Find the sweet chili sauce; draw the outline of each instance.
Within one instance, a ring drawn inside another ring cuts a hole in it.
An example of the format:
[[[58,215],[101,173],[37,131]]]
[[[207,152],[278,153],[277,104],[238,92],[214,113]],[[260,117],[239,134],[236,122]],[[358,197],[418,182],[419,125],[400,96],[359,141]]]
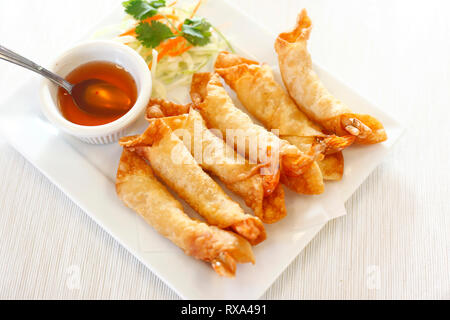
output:
[[[99,79],[111,83],[126,93],[132,102],[131,105],[135,104],[137,97],[137,87],[134,78],[122,67],[112,62],[100,61],[93,61],[79,66],[67,75],[65,79],[74,84],[89,79]],[[74,102],[71,96],[63,88],[59,88],[58,93],[58,102],[60,110],[65,118],[75,124],[87,126],[94,126],[106,124],[114,121],[123,116],[126,112],[119,115],[105,115],[92,113],[88,113],[80,109]]]

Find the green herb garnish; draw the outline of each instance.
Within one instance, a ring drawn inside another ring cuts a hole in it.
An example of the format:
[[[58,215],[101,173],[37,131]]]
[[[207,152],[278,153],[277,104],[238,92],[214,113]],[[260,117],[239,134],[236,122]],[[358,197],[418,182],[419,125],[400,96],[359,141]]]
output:
[[[187,40],[194,46],[202,46],[206,45],[210,42],[211,32],[211,24],[203,18],[195,18],[191,19],[186,19],[182,27],[182,36]]]
[[[151,23],[145,22],[141,22],[136,28],[137,39],[146,47],[150,48],[154,48],[158,46],[162,42],[175,36],[174,34],[168,26],[160,22],[156,21],[151,21]]]
[[[142,45],[148,48],[155,48],[164,41],[174,37],[183,37],[191,44],[195,46],[204,46],[210,43],[211,31],[212,25],[203,18],[198,18],[186,19],[181,26],[181,30],[176,30],[177,28],[172,24],[171,20],[164,16],[170,26],[155,20],[149,22],[145,20],[151,18],[158,14],[158,9],[166,6],[166,0],[160,0],[148,1],[142,0],[130,0],[122,3],[125,9],[125,12],[140,22],[135,29],[136,34],[136,38],[140,41]],[[173,30],[169,27],[172,26]]]
[[[157,14],[159,8],[166,6],[165,0],[157,0],[149,2],[142,0],[130,0],[122,3],[125,9],[125,12],[132,16],[137,20],[143,20],[152,17]]]

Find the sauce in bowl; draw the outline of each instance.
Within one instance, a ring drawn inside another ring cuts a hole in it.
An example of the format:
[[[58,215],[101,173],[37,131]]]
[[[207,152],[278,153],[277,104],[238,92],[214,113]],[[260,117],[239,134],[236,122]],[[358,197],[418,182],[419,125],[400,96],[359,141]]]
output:
[[[135,104],[137,97],[137,87],[134,78],[122,67],[114,63],[105,61],[94,61],[81,65],[75,69],[66,76],[66,80],[74,84],[90,79],[99,79],[107,82],[122,90],[128,97],[131,101],[131,107]],[[68,120],[76,124],[86,126],[96,126],[106,124],[114,121],[120,118],[127,113],[111,115],[107,115],[99,113],[89,113],[82,110],[75,104],[71,96],[62,88],[58,88],[58,104],[63,116]],[[98,92],[95,94],[103,95],[107,95],[109,92]]]

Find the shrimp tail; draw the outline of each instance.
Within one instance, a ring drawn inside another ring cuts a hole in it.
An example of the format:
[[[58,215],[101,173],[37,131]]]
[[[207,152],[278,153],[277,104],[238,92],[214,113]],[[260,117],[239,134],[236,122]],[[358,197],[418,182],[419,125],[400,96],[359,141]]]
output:
[[[355,142],[356,138],[355,136],[351,135],[342,136],[342,137],[334,135],[330,135],[320,140],[322,141],[318,142],[323,145],[324,150],[323,151],[324,154],[327,155],[333,154],[341,151],[346,148],[350,146]]]
[[[306,9],[303,9],[299,15],[298,14],[297,23],[295,27],[292,31],[280,34],[279,39],[283,40],[290,43],[293,43],[301,41],[305,41],[309,39],[312,28],[312,22],[307,13]]]
[[[211,262],[211,264],[216,273],[222,276],[231,278],[235,276],[236,268],[236,262],[234,258],[228,253],[227,252],[223,252]]]
[[[346,134],[350,134],[356,137],[355,142],[361,144],[373,144],[382,142],[387,140],[387,135],[385,130],[383,126],[380,121],[373,117],[369,115],[359,114],[352,114],[344,114],[340,116],[340,122],[339,126],[340,132],[336,132],[343,135]]]
[[[302,153],[296,148],[295,152],[287,152],[284,154],[282,154],[281,167],[283,172],[286,176],[293,177],[299,176],[303,174],[315,161],[319,161],[324,158],[323,151],[323,147],[319,145],[316,145],[311,148],[309,152],[305,154]]]
[[[242,236],[253,245],[258,244],[266,239],[266,232],[263,224],[259,218],[251,216],[253,217],[244,220],[240,222],[233,225],[232,228],[235,232]]]
[[[275,190],[279,184],[280,176],[280,170],[277,170],[276,173],[268,175],[262,175],[263,181],[264,196],[268,196],[272,194]]]

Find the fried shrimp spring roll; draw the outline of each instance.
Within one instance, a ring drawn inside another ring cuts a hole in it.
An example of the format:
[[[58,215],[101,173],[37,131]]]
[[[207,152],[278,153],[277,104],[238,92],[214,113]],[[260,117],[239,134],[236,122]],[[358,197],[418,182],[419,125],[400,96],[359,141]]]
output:
[[[314,149],[311,154],[305,154],[296,147],[260,126],[255,124],[247,114],[236,108],[231,99],[223,87],[217,74],[203,73],[198,73],[193,76],[191,91],[191,97],[195,106],[200,112],[209,127],[219,129],[224,137],[231,143],[227,131],[233,130],[235,134],[241,132],[237,139],[233,139],[235,149],[251,160],[261,164],[267,164],[273,168],[275,163],[279,165],[282,182],[297,193],[312,194],[320,194],[324,191],[323,179],[320,169],[315,162],[316,155]],[[257,143],[256,152],[252,152],[252,147]],[[239,143],[240,138],[244,139],[243,143]]]
[[[215,66],[216,71],[235,92],[246,109],[268,129],[279,129],[280,138],[284,139],[296,146],[305,153],[309,153],[313,147],[318,147],[325,158],[332,154],[339,152],[352,144],[356,140],[354,136],[339,137],[334,135],[327,135],[323,133],[320,127],[309,120],[280,85],[275,81],[272,70],[268,65],[258,63],[230,53],[223,52],[218,55]],[[342,177],[343,165],[343,156],[333,156],[332,159],[338,159],[342,161],[317,160],[320,167],[320,162],[324,161],[322,173],[325,179],[329,180]]]
[[[311,21],[304,9],[298,17],[297,25],[293,31],[280,34],[275,43],[275,49],[278,54],[280,69],[284,82],[290,94],[300,108],[307,114],[309,118],[320,124],[327,130],[341,136],[350,134],[356,137],[356,142],[362,144],[375,144],[386,140],[387,136],[383,126],[378,120],[371,116],[353,113],[345,104],[333,96],[325,87],[313,70],[311,57],[307,49],[307,41],[309,38],[312,27]]]
[[[190,109],[189,114],[164,118],[164,122],[181,138],[188,134],[188,138],[182,140],[191,154],[202,158],[198,162],[203,169],[218,177],[231,191],[243,198],[245,202],[264,223],[274,223],[282,219],[287,214],[284,199],[284,191],[278,180],[278,176],[264,175],[259,174],[260,166],[251,164],[238,154],[220,138],[208,130],[200,114],[195,109]],[[166,101],[154,99],[149,103],[147,116],[153,117],[158,114],[165,114],[176,109],[182,112],[186,110],[185,106],[176,104]],[[199,155],[194,154],[200,149]]]
[[[210,263],[214,269],[219,275],[231,277],[235,275],[236,263],[254,263],[254,258],[250,244],[243,238],[231,232],[220,229],[192,219],[184,213],[182,206],[154,176],[151,167],[137,154],[125,149],[121,157],[117,175],[116,188],[118,196],[127,206],[135,211],[145,219],[155,230],[178,246],[188,255]]]
[[[175,135],[162,119],[153,119],[146,131],[140,136],[121,138],[120,145],[129,148],[148,160],[156,174],[197,212],[206,219],[209,224],[214,225],[222,229],[231,229],[246,239],[253,245],[257,244],[266,239],[265,229],[260,219],[251,215],[244,213],[243,209],[227,195],[214,180],[203,171],[179,138]]]

